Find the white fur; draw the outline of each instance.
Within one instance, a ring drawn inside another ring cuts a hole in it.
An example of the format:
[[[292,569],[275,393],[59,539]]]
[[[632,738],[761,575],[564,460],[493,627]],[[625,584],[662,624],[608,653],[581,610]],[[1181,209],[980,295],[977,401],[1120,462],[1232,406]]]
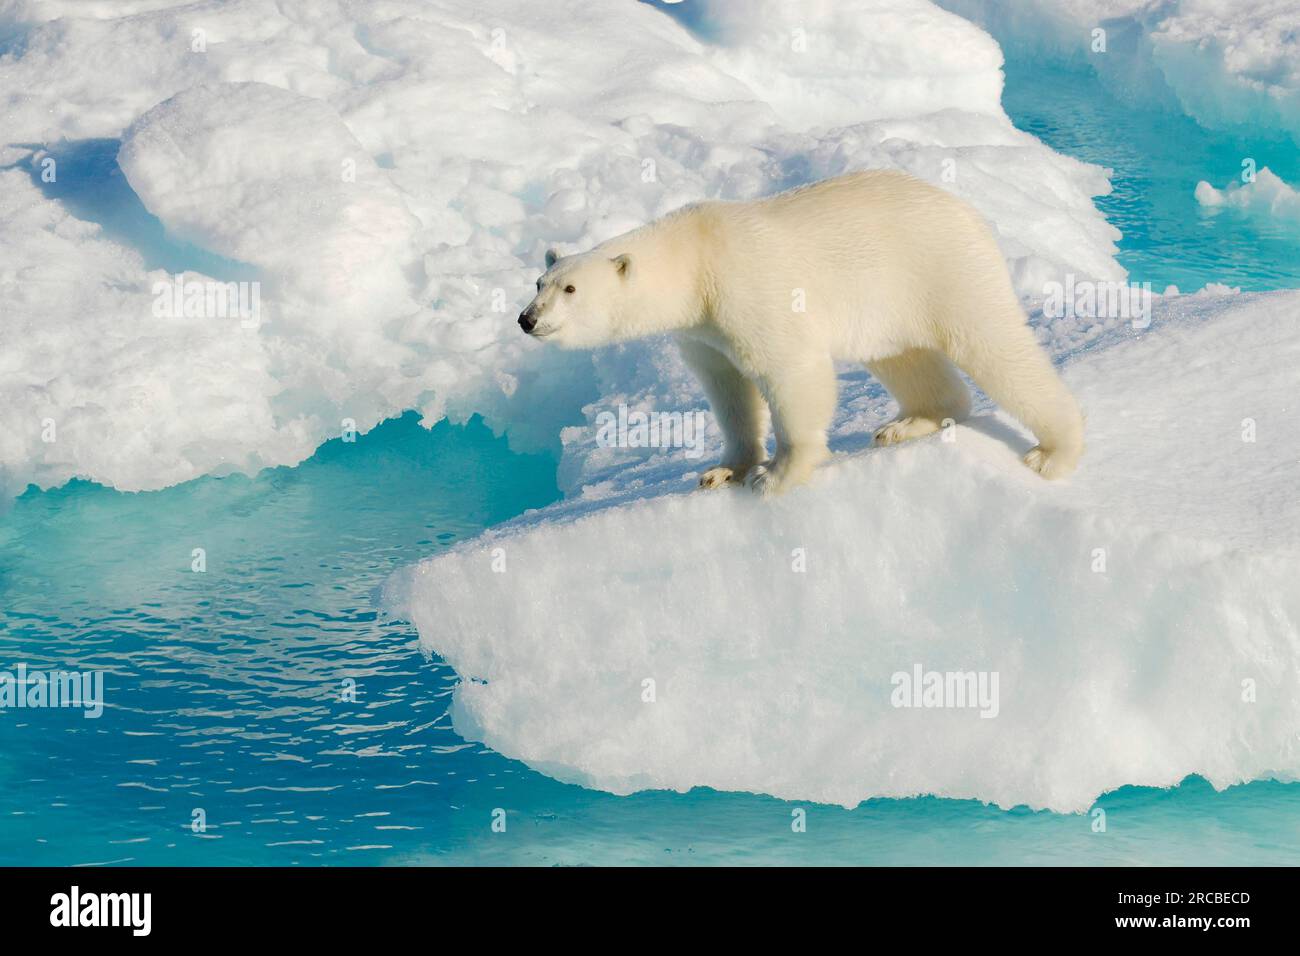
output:
[[[874,171],[850,174],[753,202],[701,202],[607,242],[584,254],[549,260],[528,315],[538,321],[533,333],[567,347],[590,347],[658,333],[673,333],[689,366],[701,380],[726,440],[724,460],[700,479],[706,488],[741,480],[762,493],[777,492],[804,481],[829,454],[825,437],[837,401],[833,360],[863,361],[900,404],[899,418],[876,433],[878,443],[889,444],[932,433],[948,418],[959,422],[969,413],[969,394],[954,365],[1033,432],[1039,444],[1024,461],[1048,479],[1071,473],[1083,451],[1083,417],[1025,320],[997,245],[979,214],[953,195],[900,172]],[[776,454],[768,461],[765,449],[769,408],[776,435]]]

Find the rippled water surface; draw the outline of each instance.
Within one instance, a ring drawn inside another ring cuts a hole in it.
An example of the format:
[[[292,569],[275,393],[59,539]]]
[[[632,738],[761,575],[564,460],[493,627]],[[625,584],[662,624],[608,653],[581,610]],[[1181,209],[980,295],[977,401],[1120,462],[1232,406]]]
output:
[[[412,414],[350,444],[336,439],[299,468],[268,471],[256,478],[205,479],[156,493],[124,494],[84,484],[23,496],[0,524],[0,666],[106,671],[105,713],[93,720],[74,710],[0,710],[0,858],[8,862],[194,862],[371,860],[440,843],[449,807],[489,796],[517,768],[489,757],[474,760],[448,728],[444,710],[453,674],[421,656],[412,630],[379,620],[371,594],[390,570],[557,495],[551,458],[514,456],[480,424],[424,430]],[[203,811],[206,832],[194,832],[195,810]],[[195,549],[201,549],[205,570],[196,570]]]
[[[872,801],[855,810],[810,806],[808,833],[791,832],[791,804],[764,797],[703,791],[618,797],[561,784],[455,736],[445,712],[456,676],[438,660],[425,660],[410,626],[378,619],[371,594],[389,571],[557,495],[551,458],[514,456],[479,423],[422,430],[410,415],[350,444],[335,440],[304,465],[248,478],[206,479],[157,493],[130,495],[82,484],[22,497],[0,524],[0,661],[44,669],[102,669],[107,672],[104,716],[88,720],[75,710],[0,710],[0,863],[306,864],[439,862],[606,863],[804,862],[863,863],[1282,861],[1300,859],[1300,788],[1260,782],[1219,794],[1195,780],[1171,792],[1129,789],[1103,798],[1108,831],[1094,834],[1091,817],[999,811],[966,800]],[[204,548],[207,571],[193,571],[193,549]],[[506,832],[491,829],[497,809],[505,811]],[[206,830],[194,831],[195,810],[202,810]],[[355,702],[343,693],[355,681]]]
[[[1204,180],[1221,191],[1230,183],[1240,183],[1244,160],[1251,160],[1256,170],[1267,168],[1295,188],[1300,188],[1300,148],[1284,136],[1208,131],[1184,116],[1122,101],[1090,73],[1040,65],[1012,56],[1008,61],[1003,105],[1014,123],[1061,152],[1112,170],[1113,192],[1096,200],[1097,207],[1123,234],[1118,258],[1134,282],[1150,282],[1155,293],[1175,284],[1183,292],[1193,292],[1212,282],[1254,291],[1300,287],[1300,222],[1291,217],[1203,207],[1194,199],[1197,183]]]

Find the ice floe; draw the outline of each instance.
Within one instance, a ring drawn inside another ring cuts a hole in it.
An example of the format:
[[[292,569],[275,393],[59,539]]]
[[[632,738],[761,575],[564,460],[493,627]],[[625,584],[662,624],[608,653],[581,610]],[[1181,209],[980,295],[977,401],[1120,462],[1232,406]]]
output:
[[[1064,811],[1084,811],[1100,794],[1126,784],[1171,786],[1196,773],[1220,787],[1260,778],[1300,776],[1300,588],[1300,417],[1300,293],[1161,297],[1149,329],[1113,326],[1086,347],[1064,353],[1064,373],[1087,413],[1089,453],[1068,483],[1044,483],[1018,462],[1030,441],[1004,419],[987,413],[948,433],[898,447],[866,450],[865,436],[890,412],[887,398],[849,391],[834,443],[843,452],[808,485],[772,503],[742,491],[686,492],[699,465],[675,451],[640,473],[634,490],[610,478],[607,494],[579,495],[402,571],[389,583],[388,602],[462,677],[451,712],[458,732],[556,777],[613,792],[707,787],[852,806],[867,798],[929,794]],[[970,677],[968,696],[903,707],[894,695],[916,673]],[[980,679],[997,693],[995,717],[974,693]]]

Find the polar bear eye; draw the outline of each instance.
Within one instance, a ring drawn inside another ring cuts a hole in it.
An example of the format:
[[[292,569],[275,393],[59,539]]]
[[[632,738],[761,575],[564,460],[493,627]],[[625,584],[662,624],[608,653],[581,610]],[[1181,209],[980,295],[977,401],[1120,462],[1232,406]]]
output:
[[[573,285],[568,285],[564,288],[564,292],[570,294],[574,293],[576,290]]]

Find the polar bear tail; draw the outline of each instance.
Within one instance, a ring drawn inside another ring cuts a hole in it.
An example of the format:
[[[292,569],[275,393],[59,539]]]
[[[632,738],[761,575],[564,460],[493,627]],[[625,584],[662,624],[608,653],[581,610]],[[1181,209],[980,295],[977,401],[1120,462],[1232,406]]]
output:
[[[987,321],[976,322],[976,330],[950,343],[949,355],[987,395],[1033,432],[1039,444],[1025,456],[1025,463],[1047,479],[1063,478],[1074,470],[1084,451],[1083,417],[1075,400],[1056,371],[1016,303],[1003,305],[1003,310],[1014,309],[1014,316],[1003,314],[987,316]]]

